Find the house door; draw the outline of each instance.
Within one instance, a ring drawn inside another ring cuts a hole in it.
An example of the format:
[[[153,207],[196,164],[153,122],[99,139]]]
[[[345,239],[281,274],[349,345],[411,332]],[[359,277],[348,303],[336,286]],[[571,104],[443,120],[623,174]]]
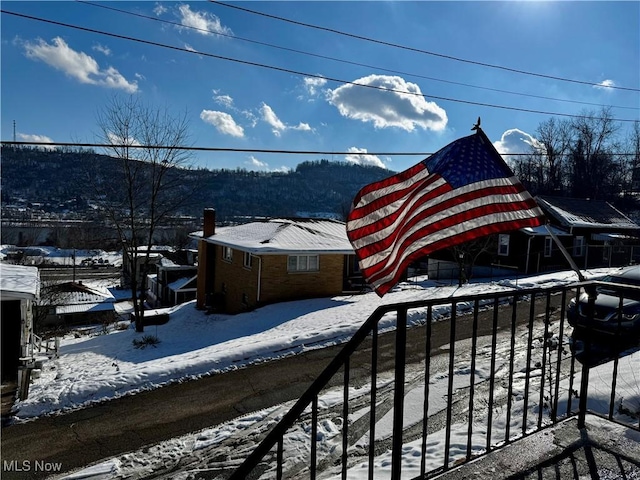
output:
[[[2,383],[17,379],[20,353],[21,329],[21,315],[20,300],[15,300],[11,301],[1,301],[0,321],[1,355],[1,379]]]

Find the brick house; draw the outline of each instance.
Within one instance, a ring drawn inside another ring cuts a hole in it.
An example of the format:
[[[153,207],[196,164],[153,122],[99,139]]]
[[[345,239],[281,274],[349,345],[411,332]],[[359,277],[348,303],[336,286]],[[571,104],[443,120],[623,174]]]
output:
[[[344,292],[358,275],[354,253],[346,235],[345,224],[336,220],[314,219],[274,219],[248,223],[243,225],[215,228],[215,209],[206,209],[204,213],[204,231],[193,234],[199,241],[197,291],[197,308],[233,313],[250,310],[260,305],[289,300],[337,295]]]

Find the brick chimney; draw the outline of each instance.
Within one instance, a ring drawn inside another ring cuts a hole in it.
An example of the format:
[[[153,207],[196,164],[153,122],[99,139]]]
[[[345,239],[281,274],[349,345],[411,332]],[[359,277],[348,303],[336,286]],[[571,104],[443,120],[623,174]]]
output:
[[[206,238],[215,234],[215,229],[216,213],[215,209],[211,208],[205,208],[203,214],[204,221],[203,230],[203,237]]]

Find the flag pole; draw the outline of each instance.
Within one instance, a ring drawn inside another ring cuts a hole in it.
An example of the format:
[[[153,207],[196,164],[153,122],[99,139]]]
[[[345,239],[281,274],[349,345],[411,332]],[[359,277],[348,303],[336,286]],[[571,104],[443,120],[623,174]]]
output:
[[[582,282],[586,280],[584,276],[580,270],[575,262],[559,239],[556,235],[551,229],[548,223],[546,223],[545,226],[549,234],[560,250],[571,267],[577,274],[580,281]]]

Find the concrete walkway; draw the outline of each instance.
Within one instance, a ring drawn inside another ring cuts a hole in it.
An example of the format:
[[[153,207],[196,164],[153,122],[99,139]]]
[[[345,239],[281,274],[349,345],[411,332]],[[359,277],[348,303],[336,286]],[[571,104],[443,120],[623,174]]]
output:
[[[576,417],[568,419],[553,427],[534,434],[434,478],[440,480],[461,480],[473,478],[479,480],[547,480],[568,480],[640,479],[640,432],[594,415],[587,415],[584,429],[578,429]]]

